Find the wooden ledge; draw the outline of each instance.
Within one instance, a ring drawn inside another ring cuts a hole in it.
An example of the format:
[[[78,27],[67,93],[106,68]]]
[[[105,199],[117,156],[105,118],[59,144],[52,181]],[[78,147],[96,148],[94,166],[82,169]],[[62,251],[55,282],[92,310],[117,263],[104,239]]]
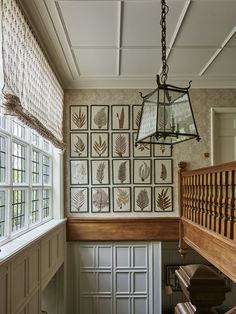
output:
[[[179,237],[179,218],[174,218],[169,218],[99,218],[95,219],[91,218],[68,218],[67,225],[67,241],[151,241],[178,241]]]

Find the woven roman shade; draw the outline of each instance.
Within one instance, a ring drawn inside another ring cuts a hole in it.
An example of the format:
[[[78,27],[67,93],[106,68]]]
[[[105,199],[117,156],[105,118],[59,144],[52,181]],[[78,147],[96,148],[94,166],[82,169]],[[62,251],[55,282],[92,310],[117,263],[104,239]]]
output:
[[[2,46],[3,73],[4,85],[1,91],[5,99],[3,103],[5,108],[6,114],[15,115],[23,122],[47,139],[51,141],[54,146],[64,149],[62,129],[63,109],[63,90],[48,63],[16,0],[1,0],[1,6],[0,11],[1,16]]]

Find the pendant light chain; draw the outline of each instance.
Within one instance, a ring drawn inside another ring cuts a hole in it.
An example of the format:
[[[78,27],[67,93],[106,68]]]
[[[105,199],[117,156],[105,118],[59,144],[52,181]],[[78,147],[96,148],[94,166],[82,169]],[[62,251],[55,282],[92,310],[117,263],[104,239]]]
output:
[[[166,16],[169,10],[169,7],[166,5],[165,0],[161,0],[161,19],[160,23],[162,31],[161,37],[162,53],[162,71],[160,77],[162,84],[166,84],[167,79],[168,75],[169,66],[167,65],[166,54]]]

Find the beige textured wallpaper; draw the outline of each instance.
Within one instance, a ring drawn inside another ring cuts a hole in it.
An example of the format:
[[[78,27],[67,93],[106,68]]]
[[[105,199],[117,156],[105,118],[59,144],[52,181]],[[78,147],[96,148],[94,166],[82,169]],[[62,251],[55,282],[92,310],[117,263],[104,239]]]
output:
[[[187,161],[189,169],[210,166],[210,158],[205,158],[203,153],[210,153],[211,142],[210,135],[210,107],[236,107],[236,89],[193,89],[190,91],[193,109],[195,116],[196,122],[201,139],[199,143],[195,140],[188,141],[175,146],[173,150],[173,166],[174,201],[173,212],[163,213],[154,213],[158,216],[178,216],[178,202],[177,179],[178,163],[181,161]],[[70,217],[77,216],[77,213],[70,213],[70,166],[69,162],[70,123],[70,114],[69,107],[72,105],[110,105],[127,104],[131,105],[136,104],[141,104],[141,99],[139,95],[139,90],[65,90],[65,96],[64,119],[64,140],[68,146],[64,156],[65,194],[65,211],[67,216]],[[145,94],[150,91],[145,90],[140,90]],[[144,216],[148,216],[147,212]]]

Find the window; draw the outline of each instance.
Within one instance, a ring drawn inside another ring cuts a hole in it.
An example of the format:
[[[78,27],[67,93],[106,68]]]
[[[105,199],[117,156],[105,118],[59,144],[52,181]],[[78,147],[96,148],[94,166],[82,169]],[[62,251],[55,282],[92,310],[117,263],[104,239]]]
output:
[[[42,138],[37,132],[33,131],[16,119],[9,119],[0,114],[0,242],[1,244],[47,221],[52,218],[52,148],[50,142]]]

